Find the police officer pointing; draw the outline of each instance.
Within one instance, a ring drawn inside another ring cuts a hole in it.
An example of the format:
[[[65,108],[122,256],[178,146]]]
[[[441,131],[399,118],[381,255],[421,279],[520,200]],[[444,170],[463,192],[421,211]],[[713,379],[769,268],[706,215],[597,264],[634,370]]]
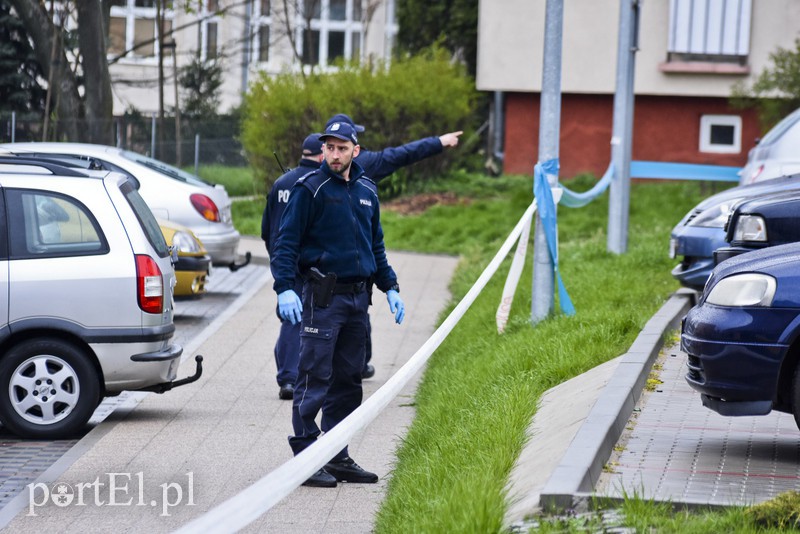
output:
[[[402,322],[405,311],[395,273],[386,258],[376,184],[364,175],[363,169],[353,161],[360,151],[355,128],[344,122],[332,122],[320,137],[325,160],[319,169],[304,176],[294,186],[281,222],[272,266],[281,317],[293,323],[301,322],[300,360],[293,401],[292,420],[294,434],[288,440],[295,455],[313,443],[322,431],[329,431],[360,405],[362,398],[361,374],[364,365],[368,307],[373,283],[386,294],[390,309],[398,324]],[[346,447],[303,484],[310,486],[334,487],[338,481],[376,483],[377,475],[364,470],[350,458]],[[294,289],[295,269],[303,275],[302,300]],[[321,429],[314,420],[321,409]]]

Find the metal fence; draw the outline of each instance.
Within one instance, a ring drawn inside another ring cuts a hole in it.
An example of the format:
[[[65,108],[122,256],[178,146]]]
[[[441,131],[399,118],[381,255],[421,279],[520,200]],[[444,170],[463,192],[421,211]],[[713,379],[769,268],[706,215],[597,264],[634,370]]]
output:
[[[239,120],[235,116],[221,116],[210,120],[181,119],[179,123],[173,115],[159,121],[156,115],[127,114],[112,119],[111,136],[105,144],[111,145],[141,153],[180,167],[214,164],[233,166],[245,166],[247,162],[243,148],[238,139]],[[0,142],[69,141],[82,141],[78,139],[70,139],[59,127],[58,121],[51,120],[47,126],[48,134],[44,134],[45,126],[43,117],[0,112]],[[78,131],[89,131],[90,121],[79,121]]]

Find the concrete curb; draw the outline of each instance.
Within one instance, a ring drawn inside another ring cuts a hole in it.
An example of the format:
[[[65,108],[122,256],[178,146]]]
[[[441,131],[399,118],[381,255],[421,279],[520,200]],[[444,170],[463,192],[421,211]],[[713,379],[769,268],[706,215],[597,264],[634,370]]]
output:
[[[552,472],[540,494],[540,506],[547,511],[561,511],[573,508],[590,494],[598,481],[604,465],[609,458],[641,394],[652,366],[664,343],[664,334],[677,326],[693,304],[695,292],[683,289],[676,292],[647,323],[621,361],[564,454],[556,469]]]

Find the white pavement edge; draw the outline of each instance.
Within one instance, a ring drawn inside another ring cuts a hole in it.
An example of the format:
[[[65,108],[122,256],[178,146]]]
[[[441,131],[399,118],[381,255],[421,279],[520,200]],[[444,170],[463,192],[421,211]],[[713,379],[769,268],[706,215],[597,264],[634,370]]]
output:
[[[508,486],[509,507],[505,519],[506,525],[512,525],[543,509],[566,510],[574,507],[591,493],[640,396],[649,372],[664,342],[664,334],[675,328],[692,305],[695,295],[694,291],[678,290],[646,324],[627,353],[547,391],[543,396],[528,431],[529,440],[511,474]]]

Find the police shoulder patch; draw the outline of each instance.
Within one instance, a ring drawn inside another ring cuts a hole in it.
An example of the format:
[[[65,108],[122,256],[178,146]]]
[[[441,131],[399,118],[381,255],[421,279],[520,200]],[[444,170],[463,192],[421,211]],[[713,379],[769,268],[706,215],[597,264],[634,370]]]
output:
[[[310,171],[302,176],[297,180],[296,185],[303,185],[313,193],[319,188],[320,184],[320,179],[324,176],[317,169]]]

